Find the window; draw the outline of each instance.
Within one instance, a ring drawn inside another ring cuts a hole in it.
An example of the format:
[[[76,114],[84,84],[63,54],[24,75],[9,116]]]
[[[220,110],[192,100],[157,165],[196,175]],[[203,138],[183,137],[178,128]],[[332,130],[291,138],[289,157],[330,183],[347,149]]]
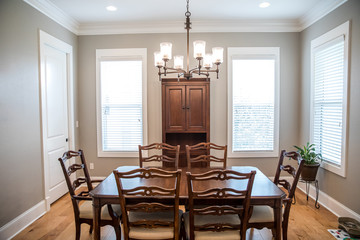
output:
[[[138,145],[147,145],[146,94],[146,57],[147,49],[96,49],[97,69],[97,125],[98,157],[127,157],[138,156]]]
[[[312,78],[311,93],[311,134],[311,142],[315,144],[316,152],[321,153],[324,160],[323,167],[342,176],[345,176],[346,144],[346,135],[347,129],[346,125],[347,111],[347,78],[348,46],[348,39],[349,21],[314,40],[311,43],[311,74]]]
[[[228,74],[229,78],[228,89],[228,120],[228,135],[229,157],[278,157],[279,135],[279,53],[279,48],[268,48],[228,48]]]

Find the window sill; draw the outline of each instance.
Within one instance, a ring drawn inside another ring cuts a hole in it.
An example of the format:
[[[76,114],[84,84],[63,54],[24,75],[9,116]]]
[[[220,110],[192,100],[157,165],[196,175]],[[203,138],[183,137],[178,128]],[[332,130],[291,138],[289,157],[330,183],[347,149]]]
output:
[[[228,158],[263,158],[267,157],[269,158],[278,157],[279,155],[278,151],[266,151],[248,152],[242,151],[244,152],[231,152],[231,150],[228,154]]]
[[[132,152],[122,152],[108,151],[110,152],[99,151],[98,153],[98,157],[110,157],[108,158],[115,157],[119,157],[117,158],[124,157],[139,157],[139,155],[138,151]]]
[[[325,162],[325,161],[321,163],[321,168],[325,169],[338,175],[345,178],[346,177],[345,166],[343,162],[339,167],[339,165],[333,164],[329,162]]]

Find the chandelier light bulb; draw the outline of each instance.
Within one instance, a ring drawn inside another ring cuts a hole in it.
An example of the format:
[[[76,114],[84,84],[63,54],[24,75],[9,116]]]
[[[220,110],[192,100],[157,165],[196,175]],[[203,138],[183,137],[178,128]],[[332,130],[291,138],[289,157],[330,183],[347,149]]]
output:
[[[194,58],[198,59],[202,59],[205,55],[205,50],[206,42],[201,40],[197,40],[193,42],[194,50]]]
[[[163,60],[170,60],[172,57],[172,43],[168,42],[162,42],[164,43],[160,43],[160,50],[162,57]]]

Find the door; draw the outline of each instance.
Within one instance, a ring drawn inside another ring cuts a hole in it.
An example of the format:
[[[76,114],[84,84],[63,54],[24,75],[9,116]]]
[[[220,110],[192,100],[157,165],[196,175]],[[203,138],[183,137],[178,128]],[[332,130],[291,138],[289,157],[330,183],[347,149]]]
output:
[[[165,88],[165,104],[166,131],[168,132],[185,131],[185,121],[186,123],[185,116],[186,107],[185,98],[185,86],[181,85],[177,85],[173,86],[168,84]]]
[[[61,196],[68,192],[68,189],[58,160],[69,147],[69,121],[68,107],[69,105],[68,93],[69,87],[69,79],[71,75],[70,64],[69,45],[58,40],[43,32],[40,32],[40,58],[41,64],[40,68],[41,72],[41,102],[42,124],[43,150],[44,172],[45,198],[48,207]],[[72,49],[70,45],[70,50]]]
[[[196,86],[190,85],[186,87],[186,130],[189,131],[206,131],[206,95],[207,97],[206,90],[206,86],[204,85]]]

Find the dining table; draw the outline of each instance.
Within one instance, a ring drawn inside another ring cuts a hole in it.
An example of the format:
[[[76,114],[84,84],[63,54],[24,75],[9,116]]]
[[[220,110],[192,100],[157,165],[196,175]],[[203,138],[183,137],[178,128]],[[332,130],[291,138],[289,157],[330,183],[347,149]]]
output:
[[[234,166],[225,168],[242,173],[248,173],[252,171],[256,171],[255,177],[252,190],[250,204],[253,205],[268,205],[274,209],[274,217],[276,229],[275,234],[275,239],[281,240],[282,201],[287,195],[263,173],[256,167],[250,166]],[[89,193],[92,198],[94,218],[94,239],[99,240],[100,239],[100,226],[101,208],[107,204],[120,204],[120,202],[114,174],[112,173],[100,183]],[[217,168],[211,168],[207,167],[199,168],[194,168],[180,167],[181,171],[180,191],[180,205],[187,205],[188,200],[188,196],[186,172],[197,173],[203,173]],[[138,166],[120,166],[115,170],[122,172],[126,172],[140,167]],[[148,184],[146,180],[141,180],[141,184],[147,184],[151,185],[151,181]],[[162,168],[166,170],[177,170],[173,168]],[[138,183],[127,183],[133,186],[133,185]],[[160,183],[166,186],[166,182]],[[123,188],[127,188],[125,184]]]

